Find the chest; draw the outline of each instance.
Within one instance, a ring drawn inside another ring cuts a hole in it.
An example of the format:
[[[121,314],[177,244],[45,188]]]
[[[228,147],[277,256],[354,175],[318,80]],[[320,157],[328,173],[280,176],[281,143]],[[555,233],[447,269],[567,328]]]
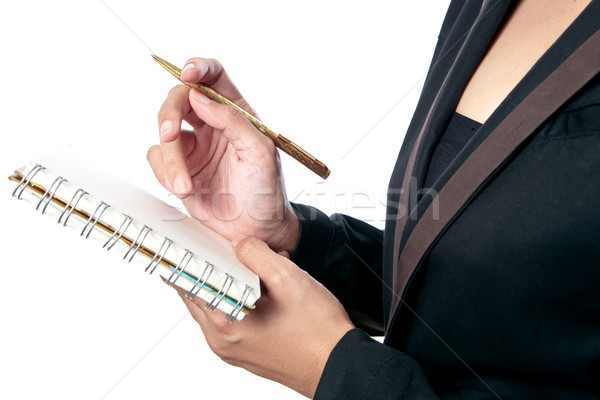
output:
[[[581,373],[583,365],[592,365],[600,350],[596,339],[600,320],[600,303],[597,290],[600,284],[598,264],[600,257],[600,206],[597,199],[600,194],[599,123],[594,121],[599,105],[591,105],[559,115],[554,123],[547,126],[462,214],[438,242],[409,292],[407,300],[418,319],[407,313],[401,323],[406,332],[400,347],[433,369],[461,371],[463,366],[454,353],[459,354],[474,370],[519,370],[520,374],[543,373],[549,368],[555,376],[586,380],[592,379],[592,370]],[[432,332],[443,338],[443,343]]]
[[[492,113],[539,59],[592,0],[522,0],[516,6],[496,36],[489,49],[468,83],[457,106],[457,112],[481,123],[485,122]]]

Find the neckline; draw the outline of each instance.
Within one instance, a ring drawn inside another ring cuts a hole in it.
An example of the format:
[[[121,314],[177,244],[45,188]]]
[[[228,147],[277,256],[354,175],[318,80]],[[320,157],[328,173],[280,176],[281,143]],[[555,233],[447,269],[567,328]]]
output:
[[[453,122],[451,121],[455,118],[463,119],[462,120],[469,123],[470,125],[475,126],[478,128],[482,126],[483,126],[484,122],[480,122],[472,118],[460,113],[457,111],[455,111],[450,121]],[[450,126],[450,123],[447,125]]]

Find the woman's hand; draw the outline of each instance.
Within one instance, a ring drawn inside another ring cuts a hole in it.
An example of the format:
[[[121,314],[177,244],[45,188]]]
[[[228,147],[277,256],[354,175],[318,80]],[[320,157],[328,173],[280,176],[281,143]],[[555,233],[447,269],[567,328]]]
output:
[[[272,141],[252,126],[241,113],[227,106],[216,103],[198,91],[181,85],[173,87],[159,112],[158,119],[161,143],[149,149],[148,160],[156,177],[165,188],[181,198],[190,215],[230,240],[241,235],[259,237],[275,250],[292,252],[298,236],[298,220],[286,197],[280,162],[277,151]],[[188,61],[182,71],[182,79],[187,82],[197,82],[211,87],[247,111],[256,116],[254,111],[233,84],[218,60],[195,58]],[[181,130],[182,120],[190,124],[192,130]]]
[[[266,244],[255,238],[245,238],[234,247],[239,260],[261,277],[262,293],[254,309],[242,321],[231,324],[225,320],[225,314],[219,311],[209,312],[204,306],[204,301],[196,297],[193,301],[185,297],[185,290],[177,289],[193,317],[199,324],[211,349],[226,362],[246,369],[265,378],[277,381],[309,397],[313,396],[326,362],[331,351],[346,332],[353,328],[351,321],[340,303],[328,290],[285,257],[270,250]]]

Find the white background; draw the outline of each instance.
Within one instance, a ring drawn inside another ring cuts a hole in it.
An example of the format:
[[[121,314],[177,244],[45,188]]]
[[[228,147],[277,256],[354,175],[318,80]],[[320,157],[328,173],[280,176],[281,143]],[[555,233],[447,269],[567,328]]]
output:
[[[289,157],[282,155],[288,193],[291,200],[318,206],[327,213],[343,212],[383,228],[385,193],[388,180],[423,81],[449,0],[413,2],[381,1],[278,2],[274,1],[107,1],[108,5],[159,55],[180,66],[191,56],[218,57],[267,125],[295,141],[329,166],[333,174],[325,183]],[[13,185],[4,179],[0,221],[7,236],[1,241],[0,318],[0,399],[60,398],[69,399],[191,398],[296,399],[297,393],[225,364],[210,352],[196,323],[188,316],[180,299],[154,276],[149,277],[36,212],[30,205],[10,198]],[[107,167],[164,199],[168,196],[155,182],[145,159],[146,150],[157,141],[156,113],[168,91],[177,82],[152,60],[148,52],[99,1],[36,1],[2,2],[0,9],[0,64],[1,170],[6,176],[39,154],[67,143],[104,159]]]

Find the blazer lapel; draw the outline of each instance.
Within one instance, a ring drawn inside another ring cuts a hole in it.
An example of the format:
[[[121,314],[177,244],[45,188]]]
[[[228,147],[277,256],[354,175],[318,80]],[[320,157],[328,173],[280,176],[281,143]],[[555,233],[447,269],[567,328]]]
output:
[[[447,227],[460,213],[474,196],[498,171],[503,164],[510,161],[511,156],[542,123],[595,75],[600,67],[600,37],[597,18],[600,9],[599,2],[592,3],[540,60],[481,128],[436,183],[433,188],[438,196],[424,196],[397,228],[400,232],[398,263],[394,275],[394,292],[388,326],[388,335],[404,299],[409,284],[431,247]],[[419,173],[419,162],[425,163],[425,151],[412,148],[415,154],[411,171],[410,161],[406,172]],[[436,201],[439,206],[439,216],[432,212]],[[461,58],[458,57],[454,67],[449,74],[450,78]],[[423,134],[417,144],[423,146]],[[463,50],[469,44],[466,40]]]
[[[426,169],[434,147],[439,137],[443,132],[470,77],[483,57],[498,28],[510,9],[513,2],[509,0],[494,1],[484,1],[476,18],[471,28],[465,32],[456,32],[446,40],[452,44],[445,48],[432,68],[434,74],[438,63],[446,57],[454,57],[454,61],[446,74],[426,116],[413,146],[405,168],[400,194],[399,203],[406,212],[400,212],[395,223],[393,265],[397,263],[399,255],[409,233],[406,228],[411,225],[406,222],[415,218],[413,210],[416,209],[422,189]],[[395,283],[406,281],[412,272],[404,269],[393,268],[393,280],[392,311],[396,306],[400,298],[401,288]]]

